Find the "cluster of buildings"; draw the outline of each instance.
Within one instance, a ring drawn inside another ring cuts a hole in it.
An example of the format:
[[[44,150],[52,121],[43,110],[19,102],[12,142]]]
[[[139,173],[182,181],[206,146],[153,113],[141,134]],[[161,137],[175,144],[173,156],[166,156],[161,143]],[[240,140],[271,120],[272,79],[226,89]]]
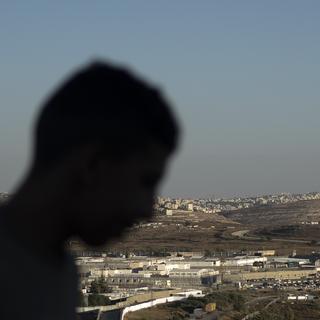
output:
[[[154,208],[156,212],[171,215],[176,211],[194,211],[208,213],[216,213],[260,206],[264,205],[283,204],[301,201],[316,200],[320,200],[320,193],[316,192],[311,193],[301,194],[295,194],[283,193],[275,195],[268,195],[252,197],[242,198],[237,197],[229,199],[224,199],[220,198],[216,199],[174,199],[166,197],[157,197]]]
[[[100,277],[104,277],[110,287],[114,288],[113,292],[119,292],[123,291],[127,294],[130,292],[135,292],[140,289],[144,291],[148,288],[191,288],[196,287],[209,286],[220,281],[219,271],[215,269],[221,265],[221,261],[217,258],[205,259],[198,255],[194,255],[189,257],[180,255],[174,255],[169,257],[153,257],[141,256],[119,257],[109,257],[105,256],[97,257],[77,257],[76,262],[79,268],[80,277],[82,281],[81,283],[84,293],[90,292],[90,282]]]
[[[92,281],[103,278],[110,290],[105,294],[113,301],[122,303],[132,297],[135,302],[137,296],[157,291],[170,290],[196,290],[217,289],[225,286],[244,285],[256,281],[264,282],[269,281],[308,279],[316,279],[320,270],[320,254],[312,254],[306,257],[290,256],[276,256],[274,250],[262,250],[247,254],[235,255],[231,257],[219,258],[207,258],[200,252],[173,252],[167,257],[128,256],[110,257],[105,253],[95,257],[81,256],[76,257],[80,278],[80,287],[84,295],[90,295]]]

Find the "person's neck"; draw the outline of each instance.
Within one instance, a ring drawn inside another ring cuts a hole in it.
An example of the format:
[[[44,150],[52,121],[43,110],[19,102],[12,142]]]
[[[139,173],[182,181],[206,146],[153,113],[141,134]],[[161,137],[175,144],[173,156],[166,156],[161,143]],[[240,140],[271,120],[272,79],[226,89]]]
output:
[[[20,245],[30,252],[30,254],[36,256],[41,259],[53,261],[57,263],[61,262],[65,256],[64,243],[68,236],[63,225],[60,203],[62,202],[57,201],[59,189],[56,189],[57,185],[51,180],[46,177],[45,183],[41,183],[45,180],[38,177],[29,177],[26,181],[8,203],[3,207],[3,213],[5,226],[10,233]]]

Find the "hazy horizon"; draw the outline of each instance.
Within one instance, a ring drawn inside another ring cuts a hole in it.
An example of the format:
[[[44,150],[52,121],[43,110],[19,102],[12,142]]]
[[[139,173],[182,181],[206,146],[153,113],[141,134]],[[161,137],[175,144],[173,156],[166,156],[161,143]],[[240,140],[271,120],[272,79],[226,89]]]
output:
[[[2,114],[0,121],[0,191],[11,192],[23,177],[31,154],[32,125],[41,102],[63,78],[78,66],[97,57],[125,64],[161,88],[174,106],[183,127],[183,140],[179,152],[175,157],[160,194],[173,197],[226,197],[280,193],[306,193],[320,190],[320,152],[319,143],[320,91],[318,87],[320,76],[320,45],[319,41],[320,21],[320,2],[313,0],[303,1],[203,1],[199,3],[181,0],[176,2],[116,1],[57,5],[59,4],[33,1],[21,4],[5,1],[0,4],[1,71],[0,76],[0,102]]]

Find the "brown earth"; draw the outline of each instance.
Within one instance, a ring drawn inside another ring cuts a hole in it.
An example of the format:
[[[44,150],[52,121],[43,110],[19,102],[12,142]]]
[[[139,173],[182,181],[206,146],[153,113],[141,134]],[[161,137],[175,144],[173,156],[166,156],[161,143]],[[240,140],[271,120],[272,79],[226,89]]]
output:
[[[320,221],[320,200],[313,200],[311,201],[300,201],[288,204],[265,206],[240,210],[232,211],[224,214],[225,217],[233,221],[246,225],[251,226],[254,228],[265,226],[267,227],[274,226],[298,224],[305,221]]]
[[[147,221],[143,227],[132,229],[122,238],[109,244],[101,250],[126,251],[144,251],[148,252],[187,251],[205,251],[217,253],[226,252],[230,253],[241,250],[247,250],[276,249],[279,254],[291,253],[294,248],[300,255],[320,250],[317,241],[320,241],[320,224],[313,226],[300,224],[304,221],[320,221],[320,200],[313,201],[304,201],[283,205],[266,206],[255,208],[239,210],[221,214],[212,214],[179,212],[173,216],[155,216],[151,222],[161,224],[148,226]],[[233,233],[240,230],[250,230],[246,237],[235,237]],[[81,249],[83,245],[76,243],[72,248]],[[303,239],[306,242],[298,242]]]

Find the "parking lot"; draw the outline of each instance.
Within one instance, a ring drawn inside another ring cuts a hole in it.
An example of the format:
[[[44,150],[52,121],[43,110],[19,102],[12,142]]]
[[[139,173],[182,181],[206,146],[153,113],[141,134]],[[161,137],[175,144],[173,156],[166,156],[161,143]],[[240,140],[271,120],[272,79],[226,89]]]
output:
[[[298,291],[313,290],[320,290],[320,278],[316,277],[316,278],[296,280],[280,280],[268,279],[264,279],[257,281],[249,281],[245,283],[242,283],[242,287],[254,290],[264,289],[285,290],[294,290]]]

